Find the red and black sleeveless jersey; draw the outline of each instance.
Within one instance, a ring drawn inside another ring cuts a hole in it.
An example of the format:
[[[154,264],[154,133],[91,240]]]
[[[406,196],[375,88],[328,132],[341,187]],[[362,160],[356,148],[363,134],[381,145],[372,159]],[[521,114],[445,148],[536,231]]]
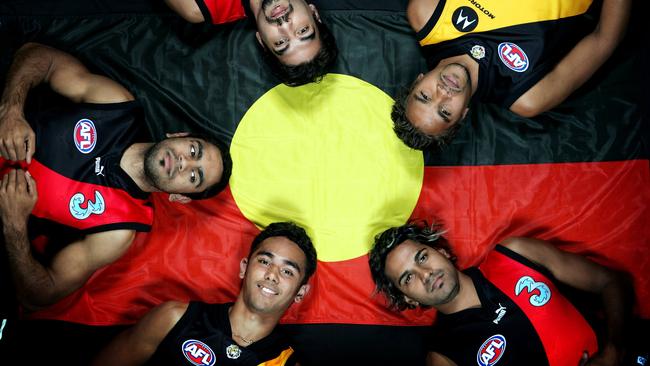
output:
[[[222,304],[208,304],[200,302],[191,302],[185,313],[163,340],[147,364],[160,366],[201,365],[209,366],[234,365],[261,365],[270,366],[293,365],[293,350],[282,335],[276,331],[247,347],[239,346],[232,338],[229,310],[233,305],[232,303]]]
[[[597,350],[597,341],[595,333],[585,319],[569,301],[558,291],[548,271],[505,247],[498,245],[479,268],[471,268],[464,272],[471,277],[481,302],[481,308],[471,308],[452,314],[439,314],[431,344],[432,350],[449,358],[459,365],[531,365],[572,366],[578,365],[583,353],[594,354]]]
[[[28,116],[36,135],[36,151],[28,170],[36,182],[39,197],[30,217],[29,230],[30,238],[38,252],[42,252],[45,241],[41,235],[59,239],[59,233],[67,239],[99,232],[121,229],[148,231],[153,221],[153,212],[147,196],[119,166],[120,160],[126,148],[136,142],[146,141],[142,111],[137,101],[113,104],[67,104]]]
[[[503,0],[441,0],[429,21],[416,35],[423,49],[429,68],[434,69],[442,59],[463,54],[470,55],[479,65],[478,88],[472,100],[499,104],[508,108],[554,67],[561,58],[571,50],[573,46],[593,28],[595,23],[590,8],[592,0],[550,0],[544,1],[522,0],[515,2]]]

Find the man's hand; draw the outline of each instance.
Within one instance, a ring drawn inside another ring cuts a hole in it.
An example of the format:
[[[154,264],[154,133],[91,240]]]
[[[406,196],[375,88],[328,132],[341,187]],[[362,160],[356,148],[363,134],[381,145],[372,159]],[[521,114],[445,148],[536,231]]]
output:
[[[20,161],[24,160],[28,163],[30,163],[35,150],[35,135],[33,130],[25,119],[22,111],[9,108],[0,104],[0,157],[13,161]]]
[[[0,219],[2,222],[5,230],[18,230],[25,231],[28,217],[32,210],[38,198],[35,181],[28,172],[21,170],[12,170],[0,180]]]
[[[580,366],[616,366],[621,364],[622,360],[622,353],[620,349],[611,344],[606,344],[603,348],[590,359],[585,351]]]

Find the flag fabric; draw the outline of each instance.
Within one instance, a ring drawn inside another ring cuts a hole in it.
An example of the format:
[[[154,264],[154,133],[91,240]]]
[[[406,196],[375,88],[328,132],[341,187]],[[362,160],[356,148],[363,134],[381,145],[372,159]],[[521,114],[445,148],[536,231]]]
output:
[[[167,194],[152,194],[155,216],[151,233],[139,234],[125,256],[94,274],[84,287],[48,309],[25,315],[27,319],[64,321],[96,327],[132,324],[154,306],[166,300],[234,301],[239,289],[238,266],[258,231],[271,220],[292,220],[306,227],[315,242],[320,258],[310,293],[301,304],[293,305],[280,321],[292,337],[305,364],[419,364],[425,352],[423,335],[436,318],[433,310],[388,311],[381,296],[374,295],[366,254],[379,230],[411,220],[441,221],[462,268],[478,264],[499,241],[510,236],[536,237],[630,274],[636,294],[635,317],[650,318],[650,210],[650,170],[648,158],[647,91],[648,71],[643,68],[649,52],[640,43],[639,21],[633,17],[627,39],[595,77],[555,110],[529,120],[487,104],[474,107],[455,140],[440,153],[421,153],[406,149],[392,133],[389,118],[390,98],[427,68],[405,16],[405,1],[383,7],[374,4],[372,10],[344,9],[349,3],[343,0],[321,10],[321,16],[335,34],[341,54],[332,72],[320,83],[292,89],[278,84],[260,60],[253,30],[245,20],[221,26],[191,25],[161,9],[69,17],[5,14],[0,17],[2,38],[7,46],[1,64],[8,67],[11,53],[22,41],[33,40],[61,48],[80,58],[90,69],[121,82],[144,104],[147,126],[156,140],[168,132],[192,131],[206,133],[230,142],[235,164],[230,188],[213,198],[184,205],[169,202]]]

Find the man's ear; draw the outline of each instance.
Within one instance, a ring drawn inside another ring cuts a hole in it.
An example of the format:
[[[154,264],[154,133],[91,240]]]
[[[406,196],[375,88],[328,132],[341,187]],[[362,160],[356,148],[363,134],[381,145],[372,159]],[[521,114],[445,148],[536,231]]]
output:
[[[322,23],[320,16],[317,9],[315,5],[311,4],[309,4],[309,6],[311,9],[315,19],[320,23]]]
[[[188,132],[178,132],[176,133],[166,133],[166,137],[168,138],[172,138],[183,137],[190,135],[190,133]]]
[[[255,33],[256,37],[256,38],[258,42],[263,49],[266,49],[266,45],[263,43],[260,33],[258,31]]]
[[[423,72],[422,74],[421,72],[417,77],[415,81],[415,83],[419,82],[424,76]]]
[[[419,302],[416,301],[412,299],[405,295],[404,296],[404,300],[408,305],[415,306],[415,307],[419,306]]]
[[[309,292],[310,288],[310,286],[309,284],[305,284],[301,286],[296,295],[294,299],[295,302],[298,303],[302,301],[305,295]]]
[[[437,251],[446,258],[449,259],[451,258],[451,256],[449,252],[446,249],[442,248],[436,248]]]
[[[239,275],[240,279],[242,279],[246,276],[245,275],[247,268],[248,260],[247,258],[243,258],[240,262],[240,271]]]
[[[192,199],[184,195],[175,193],[173,193],[169,195],[169,201],[172,202],[177,202],[182,204],[186,204],[192,201]]]

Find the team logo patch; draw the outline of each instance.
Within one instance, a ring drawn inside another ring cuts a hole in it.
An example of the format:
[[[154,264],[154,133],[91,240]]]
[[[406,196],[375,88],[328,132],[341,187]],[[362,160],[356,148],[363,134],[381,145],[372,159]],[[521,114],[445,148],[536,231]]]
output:
[[[526,289],[528,294],[531,294],[529,301],[531,305],[538,307],[545,305],[549,301],[551,297],[551,292],[549,286],[542,282],[537,282],[529,276],[522,276],[518,281],[515,286],[515,295],[519,296],[522,290]],[[532,294],[535,290],[537,293]]]
[[[461,32],[471,32],[477,27],[479,20],[477,13],[473,9],[469,7],[463,6],[464,7],[457,8],[452,15],[452,23],[457,30]]]
[[[97,140],[97,132],[94,124],[91,120],[87,119],[80,119],[76,124],[74,130],[74,134],[73,138],[76,146],[79,151],[84,154],[90,153],[94,148],[96,144]]]
[[[235,344],[230,344],[226,349],[226,356],[230,359],[236,359],[240,357],[241,353],[241,349]]]
[[[504,42],[498,45],[498,53],[501,60],[508,68],[516,72],[523,72],[527,70],[529,65],[529,60],[525,52],[520,47],[513,43],[509,42]]]
[[[506,340],[504,336],[498,334],[492,336],[485,341],[481,346],[478,351],[477,356],[477,362],[479,366],[492,366],[496,364],[500,359],[504,353],[506,348]]]
[[[202,342],[194,339],[190,339],[183,342],[182,347],[182,351],[185,357],[191,364],[199,366],[211,366],[215,364],[215,355],[209,346]]]
[[[79,220],[83,220],[87,218],[92,214],[102,214],[105,210],[105,202],[103,197],[99,191],[94,191],[94,201],[90,200],[86,200],[86,198],[83,194],[79,192],[72,196],[69,202],[69,208],[71,215],[75,218]]]
[[[483,59],[485,56],[485,48],[482,46],[478,45],[474,45],[471,49],[470,52],[473,58],[477,59],[478,60]]]

